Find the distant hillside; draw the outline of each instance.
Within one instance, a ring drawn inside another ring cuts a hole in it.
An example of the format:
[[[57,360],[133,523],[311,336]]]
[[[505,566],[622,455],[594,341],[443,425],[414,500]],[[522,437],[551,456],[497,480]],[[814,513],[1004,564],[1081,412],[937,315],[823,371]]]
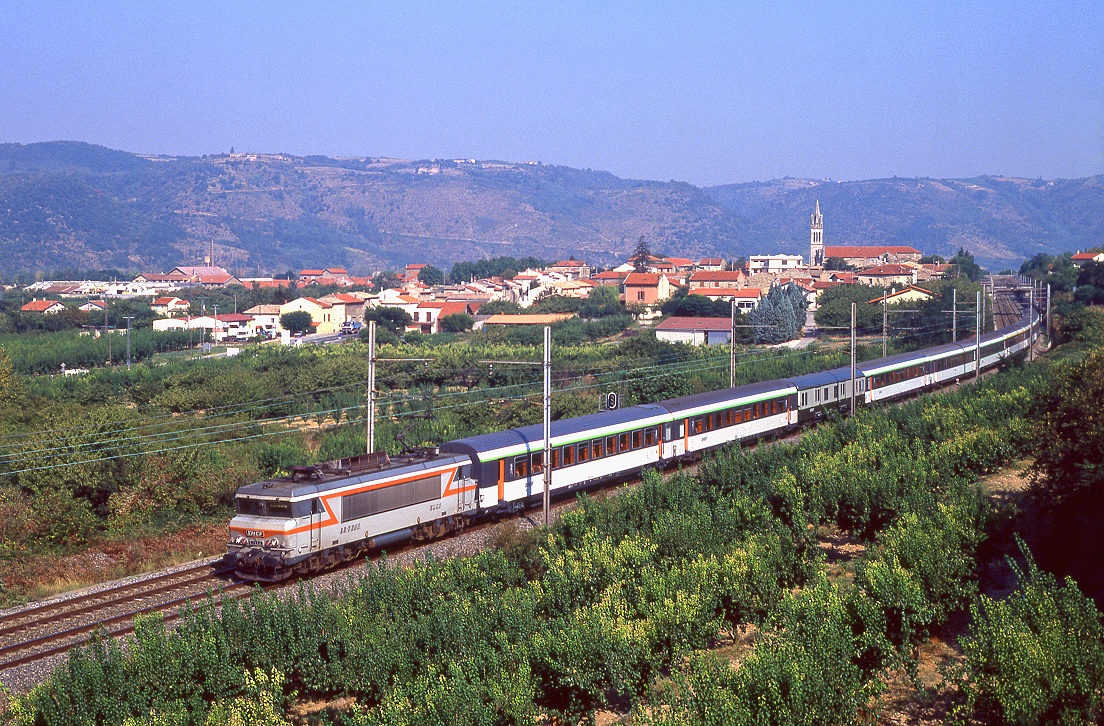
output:
[[[1084,179],[1051,181],[987,177],[964,180],[907,179],[898,178],[849,182],[824,182],[790,179],[713,187],[706,190],[713,198],[748,222],[742,244],[758,249],[807,255],[809,214],[818,198],[824,215],[825,244],[908,244],[929,253],[951,256],[960,246],[970,250],[981,263],[991,268],[1018,267],[1021,259],[1039,252],[1055,252],[1086,248],[1104,242],[1104,175]]]
[[[382,158],[344,159],[255,154],[193,158],[146,157],[76,142],[0,145],[0,272],[91,266],[150,271],[198,261],[214,240],[217,262],[243,274],[341,263],[357,273],[423,260],[445,267],[458,260],[505,254],[546,258],[576,255],[597,263],[623,259],[643,234],[654,250],[689,256],[722,254],[729,257],[772,251],[806,252],[808,215],[816,198],[821,199],[828,243],[900,241],[943,254],[965,245],[991,265],[1006,266],[1035,251],[1086,247],[1104,240],[1102,177],[1060,182],[984,179],[968,181],[883,180],[837,184],[787,180],[701,189],[685,183],[626,180],[605,172],[536,164],[484,161],[414,161]]]

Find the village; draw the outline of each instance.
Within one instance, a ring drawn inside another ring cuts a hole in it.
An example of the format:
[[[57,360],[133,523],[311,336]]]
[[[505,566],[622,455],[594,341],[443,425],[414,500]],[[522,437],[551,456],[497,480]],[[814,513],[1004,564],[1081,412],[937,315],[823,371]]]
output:
[[[624,263],[602,270],[574,258],[543,266],[467,280],[445,280],[442,272],[425,263],[412,263],[401,271],[356,277],[340,266],[301,270],[285,278],[237,276],[206,258],[203,266],[180,266],[163,273],[142,273],[127,281],[40,281],[26,287],[22,294],[34,297],[20,308],[26,314],[54,315],[73,308],[81,312],[102,314],[110,300],[146,301],[155,316],[151,327],[156,331],[193,330],[214,343],[280,340],[286,344],[314,337],[359,333],[368,310],[391,307],[402,312],[406,330],[430,336],[445,331],[501,326],[549,325],[574,317],[576,313],[525,312],[547,298],[586,299],[596,287],[614,288],[626,310],[645,326],[654,325],[657,338],[671,342],[708,343],[727,342],[727,318],[708,318],[675,315],[663,319],[663,303],[682,295],[727,303],[743,313],[753,312],[772,287],[794,285],[804,293],[809,314],[807,328],[811,328],[819,294],[839,285],[871,286],[871,305],[930,299],[934,294],[923,285],[946,276],[953,267],[938,257],[925,258],[920,250],[910,246],[836,246],[823,244],[823,217],[818,203],[810,219],[809,256],[767,253],[733,261],[716,256],[696,259],[650,253],[643,242]],[[223,310],[197,302],[196,290],[274,290],[279,301],[241,309]],[[310,315],[306,329],[292,330],[282,323],[290,312]]]

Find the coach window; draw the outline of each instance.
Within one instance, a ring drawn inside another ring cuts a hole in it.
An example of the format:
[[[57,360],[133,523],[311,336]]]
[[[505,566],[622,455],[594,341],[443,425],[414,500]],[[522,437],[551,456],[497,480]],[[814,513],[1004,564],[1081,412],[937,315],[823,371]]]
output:
[[[527,456],[515,457],[513,464],[515,478],[526,478],[529,474],[529,462]]]
[[[534,475],[543,472],[543,464],[544,456],[543,452],[537,452],[532,455],[532,471]]]
[[[597,439],[592,442],[591,452],[593,459],[598,459],[604,456],[604,441],[601,439]]]
[[[650,427],[644,430],[644,442],[646,446],[652,446],[657,444],[657,429],[654,427]]]
[[[631,433],[631,448],[635,450],[640,448],[643,443],[643,430],[636,430]]]
[[[630,433],[624,433],[619,435],[619,441],[618,443],[619,451],[624,452],[630,450]]]
[[[703,421],[701,417],[696,417],[690,421],[691,433],[696,434],[703,433],[704,429],[704,425]]]
[[[585,443],[578,444],[577,457],[580,463],[588,461],[590,457],[590,446],[589,442],[583,442]]]
[[[575,463],[575,445],[570,445],[563,448],[563,466],[570,466]]]
[[[611,436],[606,438],[606,455],[613,455],[618,453],[617,440],[617,436]]]
[[[560,457],[560,448],[555,448],[551,450],[551,466],[553,470],[561,468]]]

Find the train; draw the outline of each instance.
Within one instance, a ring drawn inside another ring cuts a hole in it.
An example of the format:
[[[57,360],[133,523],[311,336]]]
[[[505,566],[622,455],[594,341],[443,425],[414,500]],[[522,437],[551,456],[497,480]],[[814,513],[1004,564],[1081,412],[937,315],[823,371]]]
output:
[[[849,413],[853,384],[856,407],[872,405],[941,387],[976,373],[979,345],[974,339],[858,363],[852,381],[851,366],[552,421],[549,451],[545,452],[542,424],[458,439],[395,457],[380,452],[293,468],[288,475],[243,486],[236,493],[237,514],[230,520],[227,560],[244,579],[273,582],[308,575],[374,551],[458,532],[480,520],[516,513],[543,502],[545,468],[551,468],[550,493],[555,497],[632,478],[649,468],[664,468],[691,460],[719,447],[782,435],[832,416]],[[980,337],[980,366],[983,371],[1024,353],[1038,339],[1039,317],[1033,309],[1016,323]]]

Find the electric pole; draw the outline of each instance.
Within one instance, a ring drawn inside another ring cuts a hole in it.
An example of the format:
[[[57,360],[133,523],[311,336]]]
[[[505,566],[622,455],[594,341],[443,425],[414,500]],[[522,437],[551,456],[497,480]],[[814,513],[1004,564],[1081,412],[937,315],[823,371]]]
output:
[[[980,379],[981,351],[981,336],[982,314],[982,294],[979,290],[976,294],[976,331],[975,352],[976,356],[975,367],[975,380]]]
[[[213,341],[216,345],[219,341],[218,330],[218,304],[213,305],[214,313]]]
[[[543,388],[543,430],[544,472],[543,481],[544,485],[543,502],[544,526],[548,527],[550,523],[550,493],[552,470],[552,460],[550,444],[551,433],[551,326],[544,326]]]
[[[1029,309],[1028,313],[1029,329],[1029,334],[1028,338],[1029,346],[1029,362],[1032,362],[1034,358],[1034,344],[1033,327],[1032,325],[1035,312],[1034,304],[1035,296],[1035,282],[1033,279],[1031,289],[1029,292]]]
[[[109,336],[108,321],[109,315],[106,300],[104,300],[104,336],[107,337],[108,348],[107,365],[111,367],[112,361],[112,343],[110,335]]]
[[[885,289],[883,289],[883,315],[882,338],[882,356],[884,359],[887,355],[887,343],[888,321],[888,316],[887,295]]]
[[[850,373],[850,415],[854,417],[855,413],[856,391],[855,393],[856,374],[856,303],[851,303],[851,318]]]
[[[1051,343],[1051,286],[1048,282],[1047,287],[1047,293],[1046,326],[1047,345],[1049,350]]]
[[[952,288],[952,342],[957,342],[957,287]]]
[[[127,369],[130,370],[131,366],[131,322],[134,318],[134,316],[124,316],[127,322],[127,338],[126,361]]]
[[[736,305],[735,298],[731,299],[730,344],[730,388],[735,388],[735,373],[736,355],[735,346],[736,324]]]
[[[368,343],[369,349],[367,394],[368,398],[367,413],[367,454],[374,453],[375,425],[375,416],[376,398],[375,394],[376,352],[375,348],[376,340],[376,321],[371,319],[368,323]]]

